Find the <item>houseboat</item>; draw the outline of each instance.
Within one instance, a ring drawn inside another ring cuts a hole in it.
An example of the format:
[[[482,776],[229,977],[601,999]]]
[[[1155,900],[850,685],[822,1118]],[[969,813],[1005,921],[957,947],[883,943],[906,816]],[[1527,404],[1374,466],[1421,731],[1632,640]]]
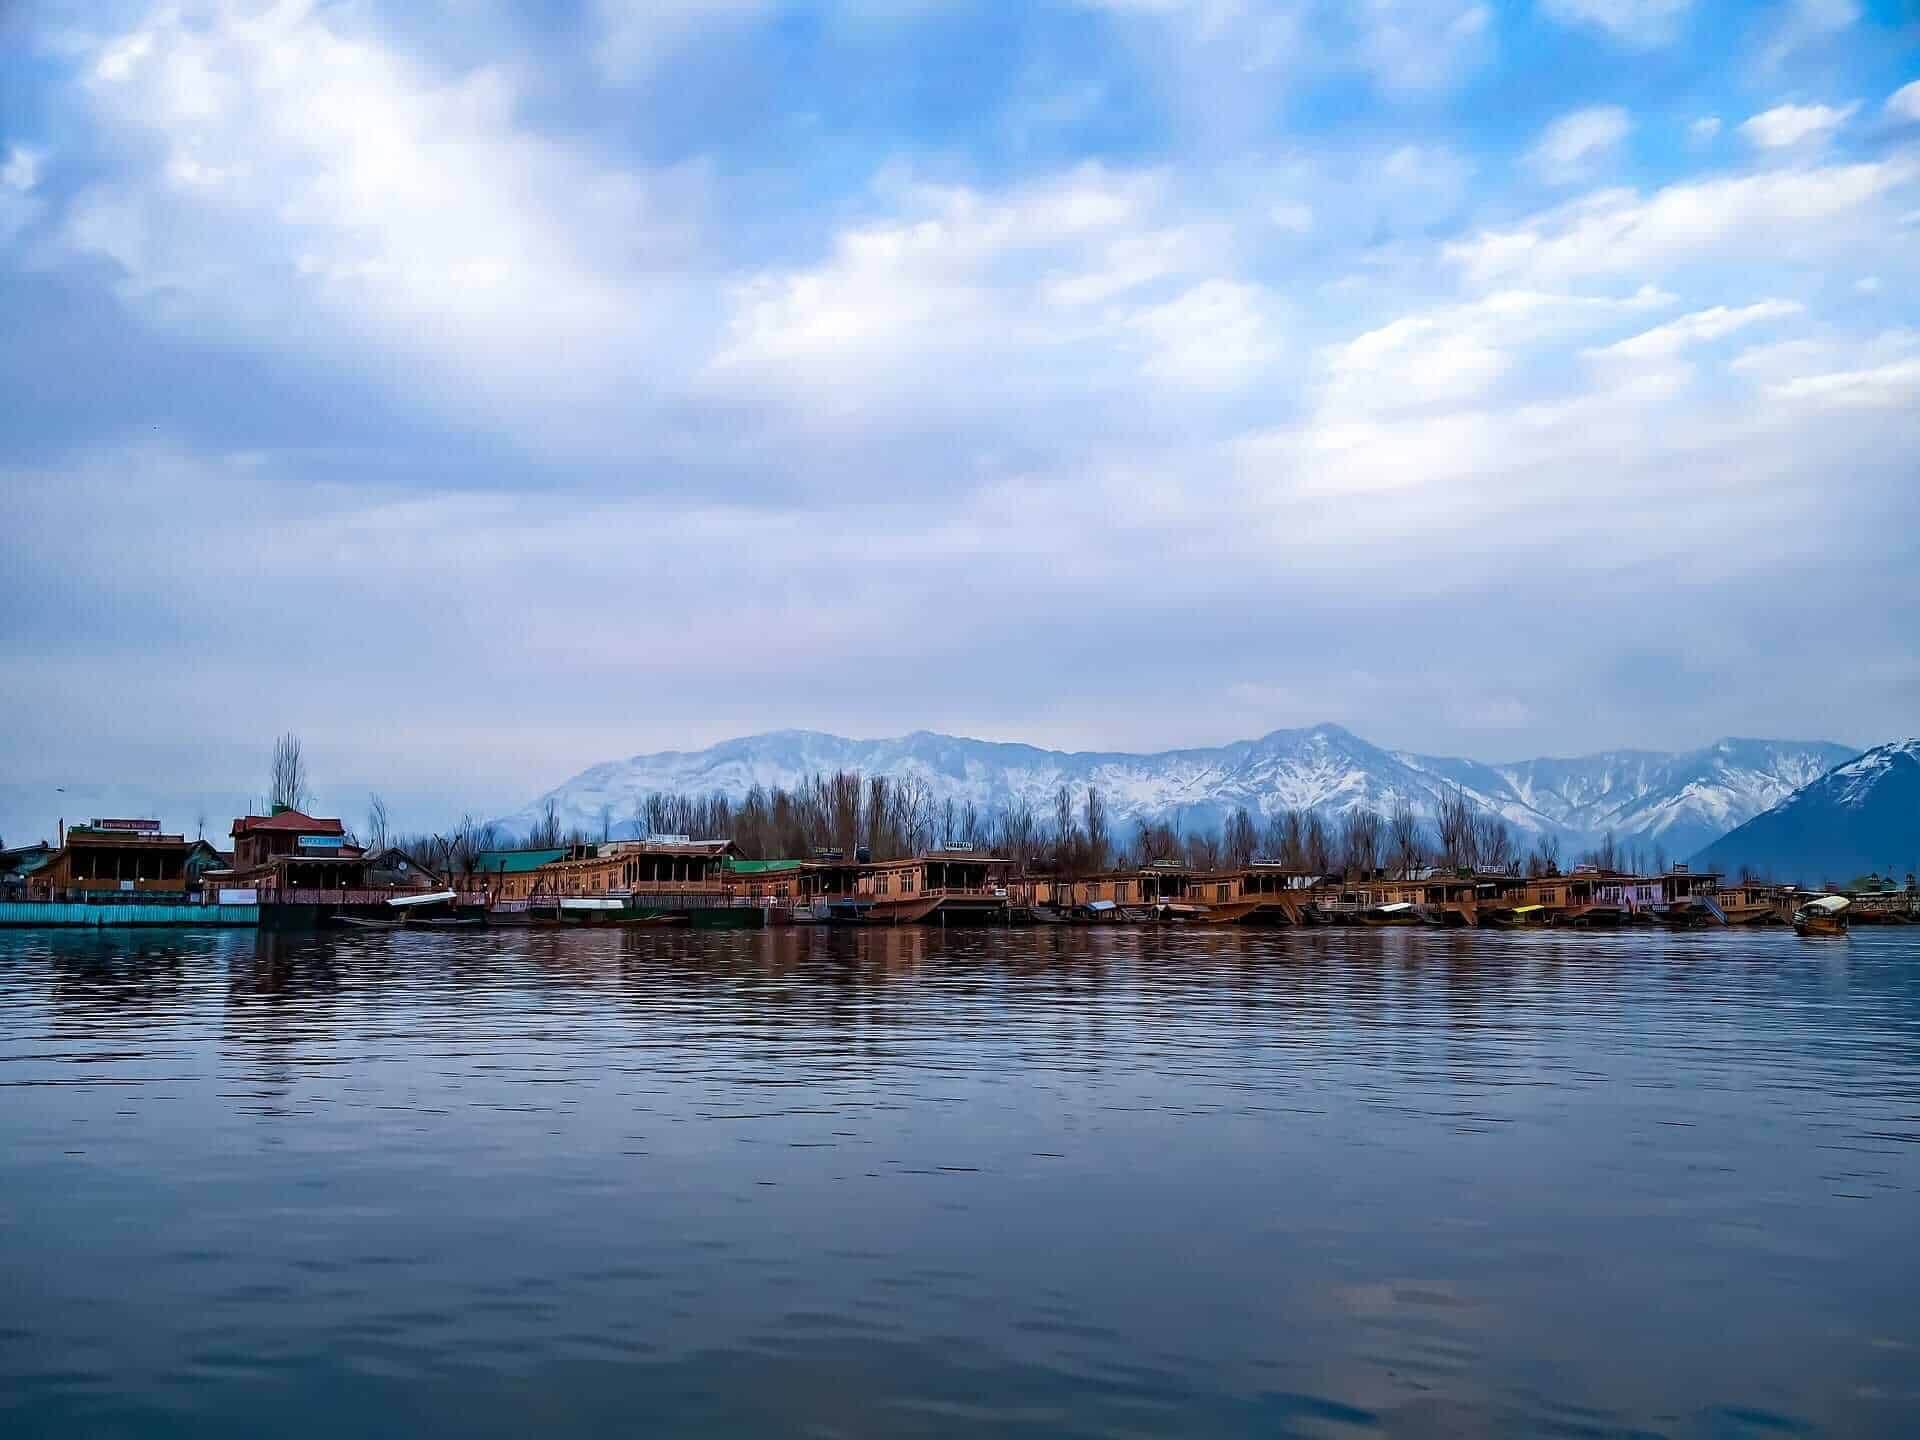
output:
[[[874,862],[859,867],[858,897],[867,903],[862,919],[867,923],[892,924],[1006,923],[1010,913],[1007,873],[1012,862],[960,847],[949,847],[909,858]]]

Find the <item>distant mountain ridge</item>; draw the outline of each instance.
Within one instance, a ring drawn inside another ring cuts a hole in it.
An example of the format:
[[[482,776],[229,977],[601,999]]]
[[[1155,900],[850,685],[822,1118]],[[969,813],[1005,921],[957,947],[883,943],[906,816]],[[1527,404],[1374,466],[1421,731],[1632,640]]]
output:
[[[1685,752],[1611,751],[1583,757],[1534,759],[1502,765],[1383,749],[1335,724],[1323,724],[1225,745],[1151,753],[1068,752],[919,731],[893,739],[857,740],[819,732],[786,730],[728,740],[699,751],[667,751],[596,764],[496,823],[517,834],[530,830],[551,797],[563,826],[597,831],[604,806],[617,833],[629,834],[646,793],[657,791],[726,795],[737,803],[753,786],[795,788],[812,774],[846,770],[923,780],[937,801],[971,802],[991,816],[1009,801],[1024,801],[1044,816],[1059,785],[1100,788],[1117,827],[1164,818],[1192,831],[1216,828],[1240,804],[1263,817],[1294,806],[1337,816],[1362,805],[1386,813],[1402,796],[1427,817],[1454,786],[1513,825],[1523,845],[1551,834],[1569,851],[1590,846],[1611,828],[1618,843],[1661,847],[1676,858],[1688,855],[1859,752],[1831,742],[1730,739]]]
[[[1810,884],[1843,883],[1868,872],[1906,874],[1920,859],[1920,739],[1908,738],[1883,744],[1833,769],[1702,850],[1698,863],[1729,872],[1748,865],[1760,873]]]

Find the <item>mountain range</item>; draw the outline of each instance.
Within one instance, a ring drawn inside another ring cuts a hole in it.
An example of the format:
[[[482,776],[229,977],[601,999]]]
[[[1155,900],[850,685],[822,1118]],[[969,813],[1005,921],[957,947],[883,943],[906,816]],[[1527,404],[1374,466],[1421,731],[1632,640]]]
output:
[[[990,816],[1011,800],[1046,815],[1058,786],[1100,788],[1115,826],[1123,833],[1142,820],[1166,820],[1188,831],[1213,829],[1242,804],[1260,818],[1294,806],[1336,817],[1358,806],[1387,813],[1401,797],[1429,818],[1454,786],[1513,826],[1523,847],[1553,835],[1569,857],[1611,831],[1620,845],[1663,848],[1675,860],[1692,854],[1857,754],[1857,748],[1833,743],[1726,738],[1700,749],[1678,752],[1624,750],[1496,764],[1383,749],[1335,724],[1323,724],[1225,745],[1154,753],[1067,752],[925,732],[889,739],[859,740],[811,731],[780,731],[728,740],[699,751],[667,751],[594,765],[496,824],[506,831],[525,834],[552,799],[562,826],[597,833],[604,809],[617,833],[631,833],[633,820],[648,792],[721,793],[738,802],[753,786],[793,789],[813,774],[844,770],[922,780],[938,802],[973,803]]]
[[[1699,857],[1702,863],[1730,873],[1748,865],[1760,873],[1816,884],[1843,884],[1872,871],[1898,879],[1915,868],[1920,852],[1920,739],[1909,738],[1879,746],[1835,768],[1707,847]]]

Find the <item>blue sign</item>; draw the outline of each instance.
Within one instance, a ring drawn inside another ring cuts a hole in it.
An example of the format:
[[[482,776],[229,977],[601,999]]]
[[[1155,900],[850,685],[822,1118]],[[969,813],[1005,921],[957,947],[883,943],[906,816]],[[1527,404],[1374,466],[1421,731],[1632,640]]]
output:
[[[297,843],[299,847],[313,849],[339,849],[344,843],[344,836],[303,835],[298,837]]]

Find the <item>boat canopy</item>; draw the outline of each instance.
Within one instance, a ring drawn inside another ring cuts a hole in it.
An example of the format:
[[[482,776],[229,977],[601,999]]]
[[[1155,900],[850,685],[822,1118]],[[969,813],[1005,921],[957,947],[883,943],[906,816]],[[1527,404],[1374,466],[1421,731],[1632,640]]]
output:
[[[625,901],[617,897],[580,896],[576,897],[560,897],[559,908],[564,910],[583,911],[618,911],[626,908]]]
[[[1415,909],[1415,905],[1411,902],[1401,901],[1384,903],[1375,907],[1375,912],[1383,914],[1395,914],[1409,912]]]
[[[1802,909],[1830,914],[1835,914],[1849,907],[1851,902],[1848,897],[1841,895],[1830,895],[1808,902]]]
[[[405,909],[427,905],[451,902],[457,899],[456,891],[448,890],[402,895],[391,897],[387,902],[390,907]]]
[[[1084,908],[1092,912],[1104,912],[1113,910],[1117,908],[1116,903],[1112,901],[1101,900],[1088,903]]]
[[[1515,907],[1512,913],[1516,915],[1525,915],[1539,912],[1545,908],[1542,904],[1530,904]]]

